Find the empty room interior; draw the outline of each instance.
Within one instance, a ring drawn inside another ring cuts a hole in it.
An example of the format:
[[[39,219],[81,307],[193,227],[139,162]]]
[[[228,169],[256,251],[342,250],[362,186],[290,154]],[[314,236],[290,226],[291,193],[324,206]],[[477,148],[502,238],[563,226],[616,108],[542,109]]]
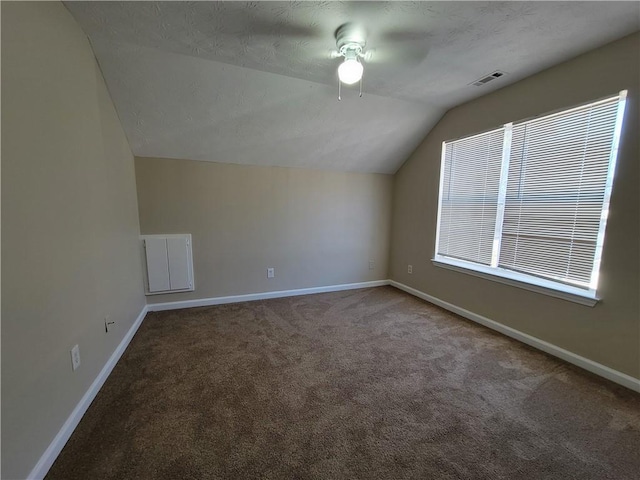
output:
[[[51,2],[3,1],[1,5],[1,479],[638,479],[640,471],[640,2],[314,2]]]

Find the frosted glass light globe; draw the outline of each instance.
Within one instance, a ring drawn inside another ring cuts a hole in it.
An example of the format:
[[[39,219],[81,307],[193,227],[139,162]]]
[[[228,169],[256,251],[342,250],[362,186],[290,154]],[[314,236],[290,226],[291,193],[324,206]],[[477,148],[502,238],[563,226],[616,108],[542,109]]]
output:
[[[363,67],[361,63],[354,59],[347,59],[338,67],[338,75],[341,82],[345,84],[349,85],[353,84],[357,82],[362,78],[363,72]]]

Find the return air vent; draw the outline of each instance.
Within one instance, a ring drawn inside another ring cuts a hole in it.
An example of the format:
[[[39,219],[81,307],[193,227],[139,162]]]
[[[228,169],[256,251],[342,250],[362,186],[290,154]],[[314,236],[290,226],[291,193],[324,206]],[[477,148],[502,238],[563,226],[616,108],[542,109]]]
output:
[[[496,71],[492,73],[473,82],[469,85],[480,86],[484,85],[487,83],[491,81],[499,78],[505,75],[505,72],[500,71]]]

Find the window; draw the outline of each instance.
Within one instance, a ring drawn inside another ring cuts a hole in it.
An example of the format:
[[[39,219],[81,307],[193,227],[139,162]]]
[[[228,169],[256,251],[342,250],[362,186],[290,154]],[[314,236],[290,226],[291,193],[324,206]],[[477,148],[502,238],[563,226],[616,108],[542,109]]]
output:
[[[591,305],[595,304],[599,267],[626,96],[624,90],[619,95],[579,107],[517,123],[510,123],[492,131],[443,143],[435,259],[434,264],[495,279]]]

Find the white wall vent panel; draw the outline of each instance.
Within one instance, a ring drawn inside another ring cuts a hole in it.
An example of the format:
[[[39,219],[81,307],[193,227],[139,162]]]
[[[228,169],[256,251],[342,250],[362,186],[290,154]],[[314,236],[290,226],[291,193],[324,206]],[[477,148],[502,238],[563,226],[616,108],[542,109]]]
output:
[[[194,291],[192,245],[190,234],[172,234],[170,235],[147,235],[141,236],[144,251],[145,283],[145,293],[148,295],[188,291]]]
[[[170,285],[169,268],[167,250],[167,243],[165,238],[145,238],[144,245],[146,255],[147,277],[148,292],[162,292],[171,290]]]

